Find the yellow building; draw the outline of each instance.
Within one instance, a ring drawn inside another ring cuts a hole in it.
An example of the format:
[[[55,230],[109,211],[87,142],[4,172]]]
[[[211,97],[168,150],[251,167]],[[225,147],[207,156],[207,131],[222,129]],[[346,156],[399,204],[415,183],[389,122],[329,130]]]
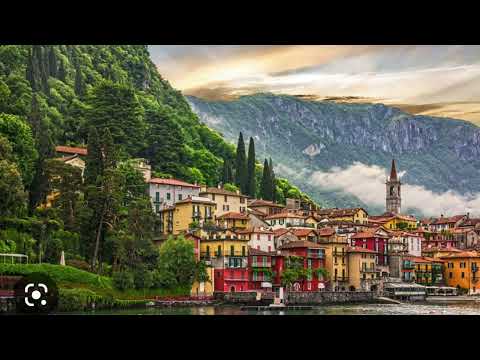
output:
[[[232,212],[228,212],[216,218],[216,222],[218,226],[229,229],[247,229],[249,226],[249,217],[246,213]]]
[[[224,189],[216,187],[206,187],[202,187],[199,196],[207,198],[215,202],[215,213],[214,211],[215,218],[229,212],[243,213],[247,214],[247,196],[240,194],[240,192],[236,192],[228,191]]]
[[[348,253],[348,274],[349,276],[348,283],[350,291],[376,291],[378,288],[379,282],[376,265],[376,252],[369,249],[358,247],[348,247],[347,251]]]
[[[160,231],[164,234],[171,234],[176,235],[182,232],[194,229],[200,229],[204,224],[213,223],[213,214],[215,204],[211,199],[193,196],[181,201],[177,201],[174,206],[165,208],[159,212],[160,218]]]
[[[317,215],[321,218],[326,218],[330,220],[337,221],[343,221],[350,222],[358,224],[364,224],[368,223],[368,214],[365,209],[361,208],[347,208],[343,209],[335,208],[329,209],[321,209],[317,211]]]
[[[409,216],[403,215],[381,216],[370,216],[369,223],[377,225],[382,226],[386,229],[391,230],[413,230],[417,229],[417,222],[416,218]]]
[[[480,294],[480,277],[478,272],[478,268],[480,265],[480,254],[476,251],[464,251],[466,252],[453,253],[449,255],[442,256],[441,258],[444,262],[444,277],[448,286],[460,288],[466,290],[468,295]]]
[[[348,239],[344,236],[335,235],[328,237],[320,237],[318,242],[325,251],[325,265],[330,277],[330,288],[334,291],[344,291],[348,290],[348,258],[347,254],[348,244]]]
[[[194,283],[192,286],[191,295],[194,296],[209,296],[213,295],[214,289],[214,268],[210,266],[206,268],[210,281],[204,282],[205,283],[200,283],[196,281]]]
[[[305,224],[311,225],[312,227],[316,229],[318,224],[318,223],[317,219],[313,216],[308,216],[305,220]]]

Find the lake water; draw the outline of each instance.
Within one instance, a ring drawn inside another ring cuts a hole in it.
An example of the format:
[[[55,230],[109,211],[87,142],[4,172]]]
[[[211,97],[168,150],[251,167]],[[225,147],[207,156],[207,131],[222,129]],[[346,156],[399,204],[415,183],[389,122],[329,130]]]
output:
[[[370,304],[356,305],[326,306],[316,307],[312,310],[264,311],[243,311],[237,306],[212,306],[190,307],[175,307],[167,308],[163,307],[117,310],[101,311],[97,311],[77,313],[83,315],[480,315],[480,303],[474,304],[421,304],[403,304],[399,305],[391,304]]]

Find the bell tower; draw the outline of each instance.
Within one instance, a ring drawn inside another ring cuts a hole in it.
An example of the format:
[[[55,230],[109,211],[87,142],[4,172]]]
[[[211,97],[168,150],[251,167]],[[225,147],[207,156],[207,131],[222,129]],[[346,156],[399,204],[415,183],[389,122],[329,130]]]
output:
[[[386,182],[386,212],[388,213],[399,214],[401,207],[401,183],[398,179],[396,168],[395,160],[393,158],[392,162],[390,176]]]

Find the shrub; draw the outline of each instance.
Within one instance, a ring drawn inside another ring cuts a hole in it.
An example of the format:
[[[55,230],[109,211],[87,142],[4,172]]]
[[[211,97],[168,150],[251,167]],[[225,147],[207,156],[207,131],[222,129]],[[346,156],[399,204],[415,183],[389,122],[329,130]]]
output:
[[[43,260],[46,262],[54,264],[59,264],[62,250],[63,250],[63,244],[61,240],[57,238],[51,238],[47,240],[46,244],[45,255]]]
[[[135,288],[134,275],[130,272],[126,271],[122,271],[120,272],[115,272],[113,275],[113,284],[115,288],[121,291],[122,291]]]
[[[148,289],[152,287],[153,285],[153,278],[151,272],[150,272],[145,269],[139,269],[134,272],[134,280],[135,288],[138,289]]]
[[[155,288],[165,288],[169,289],[174,287],[178,284],[173,273],[166,271],[162,271],[156,270],[152,272],[152,276],[153,286]]]

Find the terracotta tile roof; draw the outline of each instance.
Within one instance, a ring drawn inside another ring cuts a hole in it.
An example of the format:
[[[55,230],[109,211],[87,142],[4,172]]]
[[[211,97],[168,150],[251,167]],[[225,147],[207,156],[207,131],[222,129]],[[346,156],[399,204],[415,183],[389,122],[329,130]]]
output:
[[[327,209],[323,209],[317,210],[317,214],[321,216],[333,217],[352,216],[356,214],[359,210],[362,210],[366,212],[363,208],[331,208]]]
[[[379,253],[375,251],[370,249],[360,247],[356,247],[348,246],[346,251],[348,252],[352,252],[352,253],[356,252],[363,253]]]
[[[251,201],[248,206],[251,207],[265,207],[263,206],[271,207],[284,208],[285,206],[280,204],[274,203],[271,201],[260,199],[256,199]]]
[[[287,212],[280,212],[282,213],[275,214],[265,217],[265,220],[277,219],[288,218],[294,218],[305,219],[305,216],[295,214]]]
[[[243,197],[247,198],[248,196],[238,193],[230,191],[220,188],[220,189],[217,187],[209,187],[199,193],[201,194],[199,195],[206,194],[215,194],[226,195],[230,196]]]
[[[286,228],[280,228],[273,230],[273,232],[275,237],[281,236],[287,233],[292,233],[290,229]]]
[[[361,239],[372,238],[376,236],[375,233],[376,232],[359,232],[355,234],[350,238],[353,239]]]
[[[479,253],[476,251],[462,251],[458,252],[441,256],[442,259],[459,258],[476,258],[480,257],[480,253]]]
[[[323,228],[318,230],[317,229],[318,234],[320,237],[327,236],[332,236],[336,233],[334,228]]]
[[[236,212],[229,212],[221,215],[216,218],[220,220],[224,219],[228,219],[243,220],[247,220],[249,219],[248,215],[242,213]]]
[[[261,211],[256,209],[252,209],[248,208],[248,212],[261,218],[263,218],[267,216],[267,214]]]
[[[87,154],[87,149],[85,148],[80,147],[60,146],[56,146],[55,149],[55,151],[59,153],[76,154],[86,156]]]
[[[306,240],[302,240],[298,241],[295,241],[289,242],[280,247],[281,250],[285,249],[302,248],[324,248],[320,245]]]
[[[248,249],[248,253],[249,255],[258,256],[258,255],[263,256],[272,256],[272,252],[267,252],[257,249],[250,247]]]
[[[192,184],[190,184],[181,180],[175,179],[151,178],[153,179],[150,179],[149,183],[153,184],[166,185],[181,186],[195,188],[200,188],[200,186]]]
[[[239,234],[253,234],[251,233],[260,234],[273,234],[275,233],[271,230],[267,229],[263,229],[256,227],[257,228],[253,228],[242,230],[237,230],[236,233]]]
[[[292,232],[295,236],[300,237],[302,237],[310,235],[312,233],[316,236],[317,234],[315,230],[313,229],[304,229],[294,228],[293,230],[292,228]]]
[[[462,219],[462,218],[466,216],[467,215],[455,215],[457,216],[447,217],[443,217],[435,219],[431,224],[433,225],[450,224],[455,223]]]
[[[176,202],[176,204],[193,203],[206,204],[215,205],[216,203],[208,198],[200,197],[196,196],[190,197],[190,196],[183,200],[181,200]]]

